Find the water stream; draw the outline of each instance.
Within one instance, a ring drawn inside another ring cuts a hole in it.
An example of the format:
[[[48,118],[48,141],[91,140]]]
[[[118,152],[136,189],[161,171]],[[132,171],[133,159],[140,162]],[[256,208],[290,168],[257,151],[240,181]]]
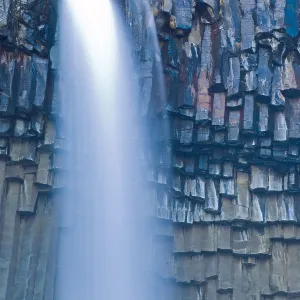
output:
[[[126,26],[116,4],[112,4],[109,0],[96,1],[92,0],[63,0],[60,12],[61,44],[60,56],[62,79],[62,98],[66,108],[64,125],[69,142],[69,150],[68,162],[70,173],[68,177],[68,187],[62,210],[62,231],[59,250],[58,274],[56,288],[56,300],[91,300],[98,299],[113,300],[122,298],[124,300],[145,299],[145,286],[146,280],[144,274],[147,243],[146,224],[144,214],[144,180],[141,159],[143,155],[145,144],[141,139],[143,126],[140,118],[144,113],[140,103],[138,82],[140,69],[137,59],[132,59],[133,52],[131,39],[126,34]],[[158,56],[153,17],[149,9],[145,16],[145,5],[141,11],[151,27],[153,48]],[[137,0],[135,4],[137,8],[141,2]]]

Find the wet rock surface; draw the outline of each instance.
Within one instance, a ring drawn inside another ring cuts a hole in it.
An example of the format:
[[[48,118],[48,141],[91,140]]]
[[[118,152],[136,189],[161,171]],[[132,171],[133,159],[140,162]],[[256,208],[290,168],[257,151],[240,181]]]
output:
[[[158,245],[154,239],[154,249],[159,249],[153,259],[154,272],[157,276],[157,298],[162,299],[228,300],[252,299],[269,300],[300,299],[299,263],[300,243],[300,165],[299,148],[300,144],[299,55],[299,3],[295,1],[230,1],[208,1],[187,1],[169,1],[166,10],[176,16],[178,27],[169,31],[168,39],[161,40],[162,60],[167,80],[167,102],[166,109],[170,123],[170,136],[164,142],[171,150],[172,160],[168,166],[164,165],[164,181],[152,180],[148,199],[152,205],[152,217],[157,220],[156,236],[160,236]],[[157,172],[161,171],[160,160],[158,156],[153,165]],[[154,263],[159,256],[164,258],[160,264]]]
[[[8,0],[0,0],[0,163],[0,221],[1,225],[0,236],[0,299],[54,299],[55,259],[55,251],[58,233],[58,224],[56,219],[57,207],[57,196],[60,192],[62,185],[56,188],[55,183],[64,166],[57,158],[65,151],[56,133],[56,123],[59,118],[59,114],[49,115],[53,96],[52,77],[55,70],[51,71],[51,63],[49,59],[49,53],[54,41],[56,17],[56,7],[54,1]]]
[[[159,38],[167,97],[166,103],[161,103],[157,85],[158,78],[155,69],[155,59],[148,47],[143,22],[137,18],[131,23],[137,56],[141,59],[141,116],[149,118],[153,124],[150,137],[156,144],[155,153],[151,153],[152,170],[148,174],[149,190],[145,190],[145,199],[149,204],[149,215],[153,218],[152,267],[157,280],[154,288],[157,299],[196,300],[230,300],[237,299],[273,300],[300,299],[299,261],[300,245],[300,126],[299,3],[293,0],[281,1],[247,1],[153,0]],[[55,263],[54,250],[63,227],[70,224],[57,224],[58,202],[64,189],[66,146],[63,133],[57,130],[62,117],[62,104],[58,95],[60,88],[60,75],[57,69],[59,38],[55,33],[57,15],[54,1],[19,1],[1,0],[0,5],[0,190],[1,196],[0,271],[0,300],[54,299]],[[129,13],[132,6],[125,0]]]

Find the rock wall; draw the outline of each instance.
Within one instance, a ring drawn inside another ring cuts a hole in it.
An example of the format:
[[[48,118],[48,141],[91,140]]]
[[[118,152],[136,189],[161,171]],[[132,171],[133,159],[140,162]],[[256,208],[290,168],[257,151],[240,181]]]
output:
[[[56,17],[56,4],[47,0],[0,0],[0,7],[0,300],[39,300],[53,299],[54,288],[55,254],[57,231],[57,223],[55,218],[57,210],[56,199],[62,186],[63,168],[64,137],[56,129],[56,124],[60,120],[57,88],[53,84],[56,73],[52,70],[49,54],[54,41]],[[52,54],[54,67],[56,57],[55,50]]]
[[[152,0],[160,42],[168,103],[157,103],[157,78],[153,69],[153,59],[145,46],[135,48],[142,62],[141,115],[155,117],[152,133],[157,145],[157,152],[150,153],[153,170],[149,172],[150,190],[145,196],[151,205],[154,234],[152,238],[152,265],[157,280],[154,288],[158,299],[194,300],[271,300],[300,299],[300,127],[299,2],[295,0],[254,1],[244,0],[205,1],[195,0]],[[63,133],[58,130],[62,117],[58,94],[59,78],[57,56],[58,38],[55,34],[57,12],[56,3],[48,0],[0,0],[0,228],[0,300],[46,300],[54,299],[57,242],[60,234],[57,221],[58,203],[64,184],[64,155],[67,151]],[[133,23],[137,39],[143,35],[138,23]],[[167,118],[156,117],[167,111]]]
[[[152,0],[152,4],[159,36],[167,94],[167,102],[159,111],[166,111],[169,119],[161,118],[153,137],[157,142],[158,152],[151,157],[154,164],[149,180],[151,188],[148,199],[152,205],[152,217],[157,220],[153,242],[153,266],[157,279],[157,299],[196,300],[267,300],[300,299],[300,159],[299,155],[300,135],[300,75],[299,2],[295,0],[256,1],[248,0],[193,0],[172,0],[158,1]],[[170,122],[169,136],[162,136],[161,130],[163,122]]]

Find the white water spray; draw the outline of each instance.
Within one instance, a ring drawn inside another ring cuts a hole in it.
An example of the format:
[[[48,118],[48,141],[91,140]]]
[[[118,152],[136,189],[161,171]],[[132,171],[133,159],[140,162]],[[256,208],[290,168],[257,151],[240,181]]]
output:
[[[122,298],[123,300],[146,299],[143,277],[141,269],[144,243],[142,239],[142,227],[143,186],[139,184],[140,164],[139,159],[142,147],[138,140],[140,125],[137,121],[138,98],[136,85],[131,79],[134,71],[127,39],[122,32],[123,27],[109,0],[64,0],[61,9],[60,19],[61,29],[61,62],[63,101],[66,108],[66,130],[70,145],[69,168],[70,166],[69,187],[65,200],[67,204],[62,212],[64,225],[59,252],[59,266],[56,290],[58,300],[92,300],[96,299],[115,300]]]

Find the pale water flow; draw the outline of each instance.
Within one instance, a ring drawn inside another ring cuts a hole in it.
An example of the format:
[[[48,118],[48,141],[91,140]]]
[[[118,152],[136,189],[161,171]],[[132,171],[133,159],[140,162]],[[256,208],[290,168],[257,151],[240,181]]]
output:
[[[68,178],[68,188],[62,202],[61,233],[59,250],[58,276],[56,282],[56,300],[92,300],[96,299],[117,300],[151,299],[151,290],[145,288],[148,283],[144,272],[147,253],[147,231],[144,213],[145,187],[142,183],[145,172],[141,172],[141,153],[145,150],[140,138],[142,125],[140,120],[141,112],[137,77],[133,74],[139,74],[138,60],[133,60],[130,39],[125,34],[125,26],[117,6],[108,0],[63,0],[60,11],[60,65],[62,81],[62,91],[61,95],[65,110],[64,126],[69,144],[68,165],[70,170]],[[153,48],[159,58],[158,48],[152,15],[148,6],[147,17],[152,33]]]

